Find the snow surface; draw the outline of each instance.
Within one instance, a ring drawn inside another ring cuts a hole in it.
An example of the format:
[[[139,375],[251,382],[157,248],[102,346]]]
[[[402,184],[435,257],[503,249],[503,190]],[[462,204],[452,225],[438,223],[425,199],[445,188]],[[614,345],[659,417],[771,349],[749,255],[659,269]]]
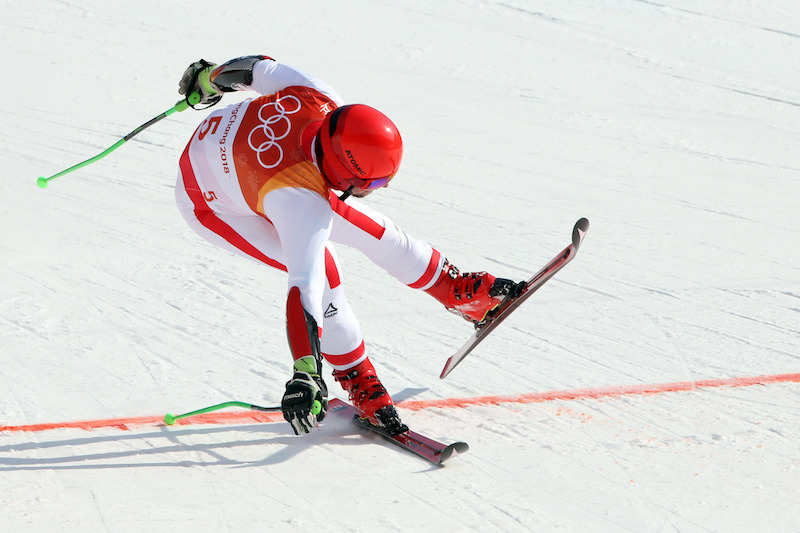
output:
[[[426,296],[401,286],[352,250],[340,249],[349,297],[359,316],[380,375],[397,400],[430,400],[800,373],[800,155],[800,61],[800,8],[795,0],[581,0],[273,2],[107,2],[2,0],[2,58],[0,254],[0,426],[129,417],[187,411],[230,399],[266,404],[278,403],[290,367],[283,326],[284,275],[215,249],[190,232],[172,205],[178,155],[203,114],[189,110],[158,123],[108,157],[39,189],[34,182],[94,155],[177,101],[177,82],[186,65],[200,57],[219,62],[241,55],[264,52],[329,81],[350,102],[366,102],[390,114],[403,132],[407,153],[394,186],[368,199],[407,230],[439,247],[458,267],[522,279],[567,245],[573,222],[584,215],[593,223],[580,255],[443,381],[437,377],[445,360],[469,334],[469,326]],[[605,398],[400,411],[409,425],[436,438],[468,441],[471,451],[436,469],[334,417],[308,437],[295,437],[286,423],[0,432],[0,531],[26,532],[385,531],[800,531],[800,384],[791,382]]]

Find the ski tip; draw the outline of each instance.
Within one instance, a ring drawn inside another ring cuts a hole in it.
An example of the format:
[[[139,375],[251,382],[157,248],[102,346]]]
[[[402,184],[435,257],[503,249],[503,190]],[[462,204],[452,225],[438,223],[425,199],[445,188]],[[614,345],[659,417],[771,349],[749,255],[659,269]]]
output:
[[[587,218],[580,218],[576,223],[573,229],[572,242],[575,249],[579,248],[585,235],[588,231],[589,227],[589,222]]]
[[[468,444],[464,442],[456,442],[449,445],[443,450],[439,456],[439,463],[440,465],[449,459],[457,455],[465,453],[469,450]]]

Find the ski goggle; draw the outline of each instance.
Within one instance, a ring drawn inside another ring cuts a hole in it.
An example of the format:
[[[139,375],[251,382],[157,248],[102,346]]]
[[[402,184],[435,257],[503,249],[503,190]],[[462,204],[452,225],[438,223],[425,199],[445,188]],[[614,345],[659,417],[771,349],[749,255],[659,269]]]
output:
[[[392,175],[387,177],[370,180],[365,180],[357,178],[353,178],[349,179],[350,183],[354,186],[363,190],[375,190],[387,186],[388,184],[395,175]]]

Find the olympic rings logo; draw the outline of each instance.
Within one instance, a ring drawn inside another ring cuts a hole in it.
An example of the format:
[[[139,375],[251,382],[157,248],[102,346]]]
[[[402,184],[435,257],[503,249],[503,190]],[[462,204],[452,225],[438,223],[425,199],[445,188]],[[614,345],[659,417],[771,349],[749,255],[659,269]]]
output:
[[[288,136],[291,131],[291,121],[287,115],[297,113],[303,107],[301,102],[296,96],[285,96],[264,105],[259,110],[258,115],[262,123],[254,128],[248,135],[248,144],[256,152],[258,160],[261,166],[267,169],[276,168],[282,161],[284,156],[283,149],[278,142]]]

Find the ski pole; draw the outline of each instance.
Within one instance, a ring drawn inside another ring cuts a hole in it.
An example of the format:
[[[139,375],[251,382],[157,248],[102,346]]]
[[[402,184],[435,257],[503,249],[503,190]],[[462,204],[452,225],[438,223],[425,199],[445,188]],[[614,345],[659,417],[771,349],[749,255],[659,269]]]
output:
[[[49,177],[39,177],[37,180],[37,185],[42,188],[46,188],[49,182],[54,179],[84,167],[106,156],[118,148],[127,141],[132,138],[145,129],[172,114],[176,112],[185,111],[189,106],[193,106],[200,102],[200,93],[194,92],[185,99],[179,101],[171,108],[143,124],[131,132],[107,149],[95,156]]]
[[[261,412],[281,412],[281,407],[263,407],[239,401],[230,401],[218,404],[186,413],[177,415],[167,413],[164,418],[164,422],[168,425],[173,425],[176,420],[214,411],[230,407],[240,407]]]

